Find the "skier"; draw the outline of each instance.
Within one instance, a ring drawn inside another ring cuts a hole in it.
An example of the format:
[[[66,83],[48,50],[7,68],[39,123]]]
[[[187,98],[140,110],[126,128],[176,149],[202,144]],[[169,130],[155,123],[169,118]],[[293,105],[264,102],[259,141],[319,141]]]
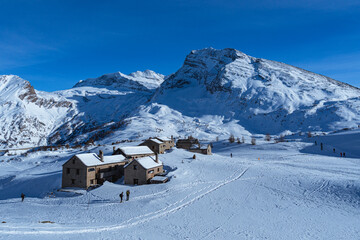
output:
[[[333,153],[335,153],[335,148],[333,148]]]
[[[342,151],[340,154],[341,158],[342,156]]]
[[[345,157],[345,151],[343,154],[343,157]]]
[[[21,198],[23,203],[25,196],[25,194],[21,193]]]
[[[321,150],[323,150],[323,143],[321,143],[320,146],[321,146]]]
[[[122,191],[119,195],[120,199],[120,203],[122,203],[123,199],[123,193]]]
[[[230,155],[232,159],[233,154],[232,156],[232,153]]]
[[[129,200],[130,190],[127,190],[126,193],[126,201],[128,201]]]

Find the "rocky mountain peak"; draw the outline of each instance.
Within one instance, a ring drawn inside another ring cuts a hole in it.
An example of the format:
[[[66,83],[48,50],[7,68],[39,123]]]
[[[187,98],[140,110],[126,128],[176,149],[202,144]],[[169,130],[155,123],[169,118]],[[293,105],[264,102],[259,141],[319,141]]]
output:
[[[85,86],[96,87],[101,87],[105,88],[110,89],[125,91],[132,91],[132,90],[148,92],[159,87],[164,80],[165,76],[150,70],[144,71],[137,71],[132,73],[128,75],[120,72],[105,74],[97,78],[91,78],[84,80],[79,81],[74,87],[81,87]]]

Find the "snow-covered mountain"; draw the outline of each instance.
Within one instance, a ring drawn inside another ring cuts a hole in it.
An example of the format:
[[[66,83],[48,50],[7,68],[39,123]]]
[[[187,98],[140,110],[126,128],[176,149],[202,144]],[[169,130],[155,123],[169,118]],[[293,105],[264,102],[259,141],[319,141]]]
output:
[[[34,90],[34,89],[28,81],[24,80],[17,76],[11,75],[4,75],[0,77],[0,115],[1,119],[0,124],[0,146],[5,147],[27,146],[42,145],[47,144],[47,137],[59,126],[65,121],[69,120],[76,110],[72,102],[63,97],[53,94]]]
[[[360,122],[360,89],[324,76],[282,63],[263,59],[254,58],[234,49],[218,50],[210,48],[201,50],[193,51],[187,56],[183,65],[176,73],[168,77],[153,97],[153,101],[167,106],[191,117],[200,118],[206,115],[224,116],[226,120],[238,120],[240,125],[252,132],[278,134],[285,130],[295,131],[320,130],[327,131],[347,127],[356,127]]]
[[[119,72],[102,75],[101,77],[95,78],[90,78],[85,80],[81,80],[73,87],[81,87],[85,86],[98,87],[103,87],[109,89],[126,90],[130,90],[130,89],[134,90],[147,91],[155,89],[159,87],[164,80],[165,76],[161,74],[156,73],[150,70],[145,70],[144,72],[140,71],[134,72],[128,75]]]
[[[360,89],[324,76],[282,63],[252,57],[234,49],[219,50],[208,48],[193,51],[187,56],[182,67],[175,73],[166,77],[149,70],[128,74],[116,73],[106,74],[97,78],[91,78],[78,82],[72,89],[49,93],[35,91],[27,81],[15,76],[2,76],[0,83],[0,114],[4,120],[0,124],[0,143],[2,147],[84,142],[91,140],[100,140],[105,137],[108,142],[132,138],[143,138],[155,135],[172,135],[176,136],[193,135],[203,139],[213,139],[218,136],[227,137],[232,133],[236,136],[260,133],[279,134],[286,131],[296,132],[301,131],[329,131],[349,127],[354,127],[360,124]]]

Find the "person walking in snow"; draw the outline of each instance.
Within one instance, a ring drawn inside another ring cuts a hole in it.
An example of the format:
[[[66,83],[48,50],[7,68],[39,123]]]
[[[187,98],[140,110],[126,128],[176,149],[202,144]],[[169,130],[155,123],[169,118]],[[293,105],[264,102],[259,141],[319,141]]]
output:
[[[123,199],[123,193],[122,191],[119,195],[120,199],[120,203],[122,203]]]
[[[127,190],[126,193],[126,201],[130,200],[129,199],[130,194],[130,190]]]
[[[333,148],[333,153],[335,153],[335,148]]]
[[[342,156],[342,151],[340,154],[341,158]]]
[[[24,201],[25,195],[26,194],[22,193],[21,194],[22,203]]]
[[[232,159],[232,152],[230,155]]]
[[[343,157],[345,157],[345,151],[343,154]]]

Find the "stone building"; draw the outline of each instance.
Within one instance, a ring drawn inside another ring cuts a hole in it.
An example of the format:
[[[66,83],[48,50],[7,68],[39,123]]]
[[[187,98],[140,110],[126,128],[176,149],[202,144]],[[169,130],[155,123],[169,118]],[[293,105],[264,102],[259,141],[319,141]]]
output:
[[[157,139],[164,143],[165,145],[166,150],[168,150],[175,146],[175,141],[172,135],[171,138],[163,137],[156,137],[156,139]]]
[[[194,138],[191,136],[190,136],[186,139],[180,139],[176,142],[176,146],[177,148],[181,148],[189,150],[193,145],[197,145],[200,144],[198,139]]]
[[[77,154],[72,157],[66,162],[63,164],[62,181],[62,188],[71,187],[84,188],[86,189],[92,186],[96,185],[101,184],[105,181],[115,181],[124,175],[123,166],[129,162],[126,158],[121,155],[104,156],[101,150],[99,154],[91,153]]]
[[[126,165],[124,167],[124,182],[125,184],[136,185],[140,185],[150,183],[150,180],[155,176],[163,173],[163,166],[162,162],[158,160],[157,154],[155,158],[151,156],[139,158],[135,159]]]
[[[212,149],[210,144],[206,145],[203,145],[197,144],[190,147],[189,151],[192,152],[199,153],[207,155],[211,155],[212,153]]]
[[[166,152],[164,151],[167,150],[166,145],[165,143],[157,139],[150,139],[152,138],[145,140],[144,142],[139,145],[141,146],[145,146],[149,147],[152,151],[158,154],[162,154]]]

